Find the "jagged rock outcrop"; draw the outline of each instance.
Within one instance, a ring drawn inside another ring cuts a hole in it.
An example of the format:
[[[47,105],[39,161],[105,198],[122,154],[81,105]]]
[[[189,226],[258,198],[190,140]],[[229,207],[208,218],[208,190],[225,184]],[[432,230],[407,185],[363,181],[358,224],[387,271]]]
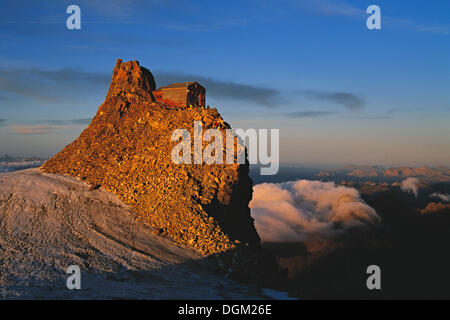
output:
[[[121,200],[130,205],[140,218],[148,222],[158,233],[168,237],[177,243],[187,245],[204,255],[224,252],[246,243],[258,245],[260,240],[253,223],[248,205],[252,195],[252,183],[248,173],[248,164],[174,164],[171,159],[171,150],[179,142],[171,142],[172,131],[182,128],[187,129],[193,138],[194,121],[202,121],[203,129],[217,128],[223,131],[230,127],[221,117],[216,109],[197,107],[174,109],[168,109],[164,105],[156,103],[150,92],[155,89],[155,81],[150,71],[140,66],[137,61],[124,62],[118,60],[113,72],[112,81],[105,100],[90,124],[77,139],[48,161],[42,167],[45,172],[73,175],[88,182],[94,187],[100,187],[117,195]]]

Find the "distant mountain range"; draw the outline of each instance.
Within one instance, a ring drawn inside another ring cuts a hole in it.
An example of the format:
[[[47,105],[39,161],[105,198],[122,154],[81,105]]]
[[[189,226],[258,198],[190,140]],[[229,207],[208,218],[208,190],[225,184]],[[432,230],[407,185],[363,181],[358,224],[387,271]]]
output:
[[[428,180],[435,182],[450,182],[450,167],[445,166],[431,167],[400,167],[386,168],[379,166],[346,166],[339,169],[330,169],[319,172],[316,176],[320,179],[328,179],[361,180],[359,179],[367,180],[392,182],[401,179],[412,177],[426,178]]]
[[[7,155],[2,155],[4,156],[0,156],[0,162],[26,162],[37,161],[41,161],[43,160],[36,156],[32,157],[14,157]]]
[[[261,176],[259,173],[259,166],[250,166],[250,174],[254,184],[263,183],[277,183],[302,179],[328,181],[334,181],[338,183],[344,182],[360,182],[387,183],[389,184],[402,181],[407,178],[412,177],[421,178],[429,182],[450,182],[450,166],[422,167],[385,167],[377,165],[372,166],[364,165],[349,165],[339,168],[326,169],[286,166],[281,166],[277,175],[271,176]]]
[[[32,157],[13,157],[8,155],[0,156],[0,172],[11,172],[37,167],[43,164],[44,160],[43,160],[36,156]]]

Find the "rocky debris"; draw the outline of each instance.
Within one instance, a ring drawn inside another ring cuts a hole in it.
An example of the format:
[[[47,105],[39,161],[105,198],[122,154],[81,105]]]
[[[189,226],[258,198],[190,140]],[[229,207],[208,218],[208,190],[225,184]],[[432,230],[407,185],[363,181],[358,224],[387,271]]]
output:
[[[248,175],[249,164],[174,164],[171,159],[172,148],[179,142],[171,142],[172,132],[177,129],[184,128],[194,137],[194,121],[202,121],[204,131],[209,128],[218,128],[223,132],[230,127],[222,118],[216,109],[200,107],[172,109],[155,102],[151,94],[155,87],[155,81],[150,71],[140,66],[137,61],[124,62],[118,60],[113,72],[112,82],[105,100],[90,124],[77,139],[52,158],[45,162],[42,168],[45,172],[71,175],[86,181],[92,186],[102,188],[113,193],[135,211],[143,221],[148,222],[158,234],[168,237],[176,243],[187,245],[203,255],[225,252],[234,248],[248,245],[259,245],[260,239],[255,229],[248,205],[252,195],[252,182]],[[208,144],[204,141],[203,148]]]

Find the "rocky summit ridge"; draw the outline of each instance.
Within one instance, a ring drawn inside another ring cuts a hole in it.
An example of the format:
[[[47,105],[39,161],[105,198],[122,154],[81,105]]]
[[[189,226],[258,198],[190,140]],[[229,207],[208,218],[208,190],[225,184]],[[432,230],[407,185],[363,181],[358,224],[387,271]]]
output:
[[[89,125],[78,138],[42,165],[43,172],[72,175],[86,181],[94,188],[101,188],[114,194],[133,209],[139,219],[151,225],[156,233],[166,236],[176,243],[189,246],[204,255],[226,252],[237,247],[249,245],[259,245],[260,240],[253,223],[248,204],[252,196],[252,182],[249,176],[249,164],[176,164],[172,162],[171,151],[178,142],[171,141],[172,132],[177,129],[184,128],[194,137],[194,121],[201,121],[203,129],[216,128],[223,132],[230,127],[222,118],[216,109],[207,107],[169,108],[161,103],[157,103],[152,94],[156,87],[156,82],[151,72],[136,61],[123,62],[119,58],[114,69],[110,86],[106,97]]]

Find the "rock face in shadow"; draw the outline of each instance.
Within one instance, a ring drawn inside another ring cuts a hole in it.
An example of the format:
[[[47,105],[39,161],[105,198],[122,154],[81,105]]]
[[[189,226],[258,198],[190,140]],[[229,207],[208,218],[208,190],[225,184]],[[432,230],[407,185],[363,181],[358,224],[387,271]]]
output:
[[[100,187],[113,193],[132,208],[140,217],[165,236],[177,243],[186,245],[205,255],[224,252],[246,244],[259,245],[260,240],[253,223],[248,205],[252,195],[252,182],[248,174],[249,164],[176,164],[172,162],[171,155],[172,149],[179,141],[171,141],[172,131],[183,128],[189,131],[193,142],[194,132],[194,121],[202,121],[203,132],[210,128],[220,129],[223,133],[230,127],[222,118],[216,109],[197,107],[170,109],[154,101],[151,92],[156,87],[154,79],[150,71],[140,66],[137,61],[124,62],[118,60],[113,72],[112,81],[105,100],[90,124],[77,139],[43,165],[43,171],[49,173],[68,174],[89,182],[94,187]],[[210,143],[203,142],[203,149]]]

